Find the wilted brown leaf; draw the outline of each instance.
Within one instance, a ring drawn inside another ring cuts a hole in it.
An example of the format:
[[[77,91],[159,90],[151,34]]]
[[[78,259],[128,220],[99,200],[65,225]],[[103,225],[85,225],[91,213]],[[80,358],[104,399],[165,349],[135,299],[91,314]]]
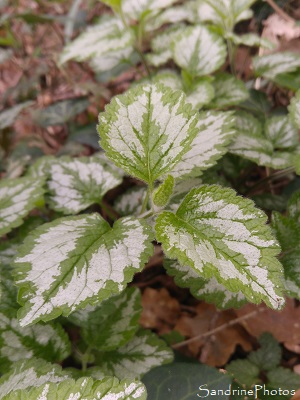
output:
[[[285,308],[281,311],[275,311],[270,309],[266,306],[259,306],[265,310],[254,317],[241,322],[242,326],[252,335],[256,337],[260,336],[264,332],[271,332],[274,337],[280,342],[287,342],[290,344],[294,344],[298,345],[300,342],[300,307],[297,307],[293,299],[287,299]],[[249,313],[257,309],[257,306],[249,304],[236,311],[236,313],[239,317]]]
[[[193,355],[198,357],[201,348],[200,361],[212,366],[221,366],[225,364],[233,353],[238,344],[242,346],[245,351],[250,351],[252,347],[244,331],[237,325],[235,326],[228,326],[216,333],[205,337],[201,337],[193,342],[188,344],[188,348]],[[191,338],[204,334],[220,326],[228,323],[236,318],[235,312],[229,310],[225,311],[218,311],[213,305],[202,303],[197,306],[197,315],[194,317],[186,316],[182,316],[179,320],[174,329],[178,331],[185,336]]]
[[[175,298],[171,297],[168,291],[164,288],[157,290],[150,288],[146,288],[142,296],[142,302],[143,310],[140,321],[141,325],[146,328],[155,328],[160,334],[167,333],[171,331],[176,322],[179,317],[180,311],[180,306],[179,302]]]

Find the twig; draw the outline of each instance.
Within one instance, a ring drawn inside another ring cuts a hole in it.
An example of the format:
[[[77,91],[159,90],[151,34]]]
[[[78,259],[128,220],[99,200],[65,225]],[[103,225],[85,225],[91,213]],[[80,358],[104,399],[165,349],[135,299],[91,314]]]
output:
[[[273,0],[265,0],[274,10],[277,14],[285,20],[289,22],[291,22],[295,23],[296,21],[282,10]]]
[[[248,196],[254,191],[259,188],[263,185],[278,178],[280,178],[288,175],[295,172],[295,168],[293,167],[289,167],[283,170],[280,170],[274,173],[273,174],[262,179],[254,185],[251,187],[249,189],[245,194],[247,196]]]
[[[266,309],[261,307],[256,310],[249,313],[243,316],[237,318],[219,326],[206,332],[181,342],[173,345],[172,347],[175,348],[179,348],[199,340],[200,339],[210,336],[231,326],[238,324],[243,321],[253,317],[257,315],[258,313],[266,311]]]

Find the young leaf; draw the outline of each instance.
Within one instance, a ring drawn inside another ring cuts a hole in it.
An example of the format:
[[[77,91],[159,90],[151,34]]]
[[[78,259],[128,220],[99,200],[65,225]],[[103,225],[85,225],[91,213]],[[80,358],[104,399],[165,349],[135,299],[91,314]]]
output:
[[[189,91],[186,92],[187,96],[187,102],[191,103],[195,109],[199,109],[203,107],[204,105],[209,104],[212,99],[214,98],[215,94],[214,86],[208,81],[203,78],[202,80],[198,80]]]
[[[89,28],[71,43],[66,46],[61,55],[59,62],[62,64],[72,59],[79,61],[92,60],[92,66],[96,71],[101,72],[109,70],[116,66],[123,60],[128,58],[133,51],[134,36],[132,31],[124,27],[122,23],[118,18],[105,16],[99,20],[98,24]]]
[[[88,346],[101,351],[109,351],[114,350],[122,346],[131,339],[139,328],[138,322],[142,311],[141,304],[141,298],[139,290],[134,288],[128,288],[119,295],[111,298],[103,302],[98,306],[90,307],[86,309],[77,311],[69,316],[68,319],[73,322],[82,327],[82,336]]]
[[[19,295],[19,302],[25,306],[19,310],[20,325],[24,326],[40,320],[48,321],[62,314],[66,316],[89,303],[92,304],[109,297],[122,291],[127,283],[131,280],[134,273],[140,271],[151,255],[153,250],[151,242],[152,236],[151,228],[143,221],[131,217],[119,219],[111,229],[109,224],[97,214],[90,214],[76,217],[68,217],[55,220],[36,229],[25,241],[15,261],[17,268],[16,277],[17,283],[21,288]]]
[[[45,383],[54,382],[54,383],[63,381],[69,378],[69,374],[62,370],[60,366],[56,364],[50,364],[43,360],[35,358],[19,361],[13,364],[12,370],[0,377],[0,400],[1,400],[8,394],[19,389],[28,389],[32,387],[37,387]]]
[[[279,365],[281,358],[282,351],[279,344],[276,340],[271,333],[265,333],[262,334],[259,338],[259,343],[261,348],[257,350],[250,353],[247,359],[263,371],[268,371],[273,369]]]
[[[176,362],[172,364],[159,367],[151,371],[144,376],[142,380],[147,389],[149,400],[155,399],[189,400],[208,397],[208,399],[229,400],[229,395],[221,394],[216,398],[212,391],[216,391],[216,393],[224,393],[230,386],[231,380],[228,375],[223,374],[216,369],[209,366],[198,363],[186,362]]]
[[[259,76],[263,76],[271,80],[275,79],[277,75],[289,72],[293,72],[300,68],[300,55],[295,53],[283,52],[272,54],[261,56],[257,56],[253,58],[253,65],[255,73]]]
[[[146,182],[153,188],[154,181],[171,170],[179,162],[181,158],[189,149],[191,143],[198,131],[196,127],[197,121],[197,115],[186,102],[185,95],[179,91],[175,92],[160,84],[139,86],[130,90],[124,95],[115,97],[107,107],[104,113],[100,114],[98,129],[101,138],[100,145],[106,152],[107,156],[128,173]]]
[[[189,177],[196,177],[202,174],[202,171],[207,169],[214,165],[218,159],[222,157],[227,150],[226,147],[231,140],[235,132],[233,128],[234,118],[230,112],[215,112],[209,111],[200,113],[198,123],[197,122],[198,133],[192,143],[191,148],[187,153],[183,155],[181,161],[172,169],[171,174],[177,179],[183,179]]]
[[[176,25],[167,28],[161,33],[157,34],[151,41],[151,47],[153,52],[147,55],[147,59],[150,64],[156,67],[165,64],[168,60],[172,58],[171,43],[175,40],[179,33],[183,32],[186,26],[182,25]]]
[[[295,389],[300,387],[300,376],[289,369],[288,368],[280,367],[280,366],[275,369],[268,371],[267,376],[267,377],[269,381],[268,385],[274,388],[276,388],[280,387],[284,390],[295,390]]]
[[[244,101],[249,97],[249,93],[244,83],[240,80],[229,74],[225,73],[220,73],[216,75],[214,80],[212,84],[214,89],[215,95],[213,101],[208,105],[213,108],[222,108],[231,106],[236,105]]]
[[[300,128],[300,90],[298,90],[294,97],[291,100],[291,102],[288,108],[289,110],[290,116],[292,121],[299,130]]]
[[[183,266],[178,263],[179,262],[167,260],[164,265],[169,275],[173,276],[177,285],[185,288],[189,288],[194,297],[205,300],[206,302],[215,304],[219,309],[238,308],[245,304],[247,301],[244,295],[240,291],[235,293],[230,291],[217,281],[215,277],[213,277],[208,280],[202,279],[199,275],[193,268],[187,266]]]
[[[120,379],[128,378],[133,379],[138,379],[147,372],[156,367],[173,361],[173,353],[171,349],[167,347],[164,341],[160,339],[153,332],[146,330],[140,330],[131,340],[117,350],[103,353],[95,353],[96,363],[103,371],[108,376],[115,376]]]
[[[10,309],[5,312],[0,312],[0,371],[4,373],[17,361],[24,359],[31,359],[33,356],[38,357],[50,362],[58,362],[67,358],[71,351],[70,344],[67,334],[60,325],[46,324],[37,324],[30,327],[21,327],[16,317],[17,310]]]
[[[175,38],[171,46],[173,57],[176,64],[190,73],[192,77],[198,77],[207,75],[215,71],[224,64],[226,56],[226,47],[221,37],[207,28],[206,26],[199,25],[185,28],[183,32]]]
[[[69,157],[63,157],[53,161],[50,166],[51,179],[47,182],[52,195],[50,198],[51,206],[54,210],[63,212],[65,214],[75,214],[85,209],[95,203],[99,203],[106,192],[120,184],[122,181],[122,177],[97,157],[84,157],[73,159]]]
[[[160,207],[164,207],[168,202],[173,192],[174,186],[174,180],[173,176],[169,175],[168,175],[164,182],[153,192],[153,202],[156,206]]]
[[[136,216],[140,213],[143,202],[147,193],[147,188],[144,186],[137,186],[128,190],[123,194],[117,198],[114,204],[114,208],[120,216],[134,215]]]
[[[207,77],[201,78],[199,79],[188,88],[186,88],[180,77],[175,73],[171,71],[163,71],[153,76],[153,82],[157,82],[161,83],[170,88],[174,90],[183,90],[187,96],[186,100],[193,105],[194,109],[200,109],[204,105],[209,103],[213,98],[214,96],[214,89],[212,84],[210,83],[211,79]]]
[[[250,387],[257,381],[260,371],[259,367],[247,359],[238,359],[230,362],[230,364],[226,366],[226,370],[235,377],[236,380],[243,385]]]
[[[35,206],[37,202],[41,200],[44,192],[43,186],[44,182],[44,178],[36,179],[29,177],[22,177],[22,178],[0,181],[0,236],[10,231],[14,228],[22,224],[24,218]]]
[[[146,389],[142,383],[125,379],[120,382],[115,377],[107,377],[100,381],[95,381],[91,378],[87,377],[83,377],[75,381],[71,379],[67,379],[57,384],[50,382],[45,383],[39,387],[28,390],[15,390],[3,398],[3,400],[52,400],[56,399],[67,400],[118,400],[135,399],[146,400]]]
[[[208,279],[213,276],[230,291],[235,292],[241,291],[249,301],[256,303],[264,301],[272,308],[279,309],[283,306],[284,302],[281,292],[282,283],[281,282],[282,268],[276,257],[280,250],[279,245],[273,237],[269,228],[266,224],[267,216],[254,207],[253,203],[249,200],[238,197],[232,189],[222,188],[216,185],[205,185],[191,191],[185,198],[175,214],[166,211],[157,216],[156,227],[157,239],[161,242],[167,256],[171,258],[178,258],[180,264],[190,266],[203,278]]]

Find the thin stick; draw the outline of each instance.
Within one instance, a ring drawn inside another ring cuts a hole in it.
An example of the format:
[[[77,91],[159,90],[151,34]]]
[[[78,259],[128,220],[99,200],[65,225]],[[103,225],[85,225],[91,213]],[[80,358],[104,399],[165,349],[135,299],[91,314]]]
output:
[[[189,339],[173,345],[172,347],[175,348],[179,348],[199,340],[200,339],[210,336],[229,327],[237,324],[243,321],[253,317],[257,315],[258,313],[266,311],[266,309],[264,308],[258,308],[258,309],[247,314],[243,316],[237,318],[206,332]]]
[[[277,14],[285,20],[289,22],[291,22],[295,23],[295,20],[287,14],[272,0],[265,0],[274,10]]]

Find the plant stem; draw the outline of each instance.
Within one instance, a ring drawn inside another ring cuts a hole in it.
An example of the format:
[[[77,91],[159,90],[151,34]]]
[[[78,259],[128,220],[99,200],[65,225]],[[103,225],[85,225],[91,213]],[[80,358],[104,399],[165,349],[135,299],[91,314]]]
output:
[[[146,211],[148,205],[150,193],[148,192],[150,192],[150,188],[149,187],[146,193],[145,197],[143,201],[140,213],[140,216],[143,215],[144,212],[145,214],[145,210],[148,214],[148,211]]]
[[[248,190],[245,194],[246,195],[248,195],[255,190],[261,186],[275,179],[286,176],[287,175],[294,172],[296,168],[292,167],[288,167],[288,168],[276,172],[271,175],[264,178],[257,183]]]
[[[86,372],[89,358],[90,354],[92,348],[89,346],[88,346],[85,353],[82,356],[81,362],[82,364],[82,372]]]
[[[274,10],[277,14],[285,20],[289,22],[293,22],[295,24],[296,21],[282,10],[273,0],[265,0]]]
[[[231,71],[234,76],[236,76],[235,61],[235,56],[236,48],[232,41],[228,39],[227,42],[228,52],[230,67]]]

